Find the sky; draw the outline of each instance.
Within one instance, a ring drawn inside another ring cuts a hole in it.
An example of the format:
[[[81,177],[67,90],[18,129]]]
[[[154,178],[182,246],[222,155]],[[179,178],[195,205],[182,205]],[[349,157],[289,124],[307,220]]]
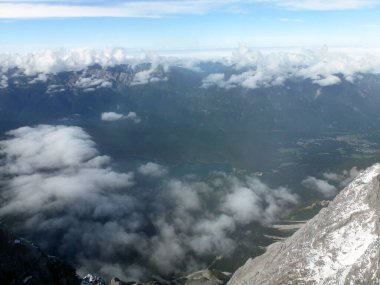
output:
[[[327,45],[333,47],[380,47],[380,0],[197,0],[144,0],[70,0],[66,1],[54,0],[0,0],[0,52],[27,52],[47,49],[87,47],[95,48],[123,47],[138,51],[211,50],[233,49],[242,44],[251,47],[311,47]]]

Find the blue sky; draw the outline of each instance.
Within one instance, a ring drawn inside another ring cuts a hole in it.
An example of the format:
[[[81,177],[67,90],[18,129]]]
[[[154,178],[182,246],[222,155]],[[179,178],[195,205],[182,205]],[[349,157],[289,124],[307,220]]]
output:
[[[234,48],[242,44],[252,47],[329,46],[339,46],[380,47],[380,0],[225,0],[184,0],[180,1],[170,0],[148,0],[144,1],[132,0],[72,0],[68,1],[50,0],[41,1],[33,0],[0,0],[0,50],[7,52],[15,51],[20,52],[54,48],[71,48],[82,47],[99,48],[120,46],[136,50],[166,50]]]

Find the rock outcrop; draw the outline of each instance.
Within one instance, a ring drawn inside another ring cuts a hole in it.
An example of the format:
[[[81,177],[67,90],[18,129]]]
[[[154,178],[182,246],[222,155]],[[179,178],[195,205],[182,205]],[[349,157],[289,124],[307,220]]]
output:
[[[186,275],[186,280],[185,285],[221,285],[226,284],[229,278],[230,273],[221,272],[217,270],[209,269],[205,269],[193,273],[187,276]]]
[[[100,277],[95,275],[89,274],[87,274],[82,280],[80,285],[106,285],[105,281]]]
[[[366,285],[379,284],[380,276],[380,191],[379,187],[380,171],[380,164],[376,164],[363,172],[334,199],[331,203],[293,235],[286,240],[272,244],[262,256],[248,260],[244,266],[237,270],[227,285],[308,285],[320,284],[343,285]]]

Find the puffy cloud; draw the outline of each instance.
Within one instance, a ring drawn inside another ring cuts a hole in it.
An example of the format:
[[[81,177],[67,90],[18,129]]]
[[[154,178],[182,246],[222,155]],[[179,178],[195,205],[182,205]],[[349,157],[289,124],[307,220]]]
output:
[[[103,112],[101,115],[101,120],[106,121],[116,121],[126,119],[131,120],[135,123],[137,123],[141,122],[141,120],[137,115],[135,112],[130,112],[126,115],[121,114],[114,112]]]
[[[362,170],[358,170],[357,167],[353,167],[349,170],[343,170],[342,173],[338,174],[340,173],[327,172],[323,173],[323,177],[329,181],[337,183],[342,187],[343,187],[347,186],[350,182],[356,178]]]
[[[228,213],[232,213],[233,217],[241,223],[248,223],[252,221],[260,221],[263,223],[270,223],[274,221],[283,214],[282,211],[297,203],[298,200],[297,195],[291,193],[289,189],[281,187],[281,188],[272,189],[255,177],[246,177],[244,182],[231,177],[230,180],[232,191],[227,194],[223,206],[224,210]]]
[[[213,74],[209,74],[206,78],[203,79],[203,84],[202,86],[206,88],[211,86],[215,85],[222,88],[225,87],[225,83],[224,81],[225,75],[222,73],[211,73]]]
[[[1,70],[5,71],[12,68],[17,67],[22,69],[25,75],[48,74],[53,74],[65,71],[75,71],[84,70],[89,66],[97,64],[103,67],[108,67],[120,64],[127,64],[134,66],[143,63],[150,63],[149,74],[154,75],[155,68],[162,66],[167,71],[167,64],[168,60],[153,53],[140,54],[136,55],[130,54],[125,48],[114,48],[110,49],[97,50],[91,49],[73,49],[69,50],[65,49],[51,50],[47,50],[43,52],[23,54],[0,54],[0,62]],[[76,83],[80,86],[97,85],[102,83],[96,81],[100,78],[89,78],[83,77]],[[140,81],[139,78],[144,76],[139,75],[136,81]]]
[[[336,195],[337,194],[337,190],[335,186],[328,183],[327,181],[319,179],[310,176],[308,177],[301,182],[304,186],[309,188],[320,193],[326,198],[330,198]]]
[[[125,116],[125,119],[127,119],[131,120],[135,123],[140,123],[141,121],[140,117],[134,112],[130,112]]]
[[[342,75],[346,80],[352,81],[358,73],[380,73],[380,57],[376,54],[372,54],[369,52],[360,52],[356,53],[345,51],[329,51],[327,48],[308,50],[271,51],[267,52],[253,51],[243,46],[229,58],[224,61],[224,64],[233,68],[234,72],[228,76],[218,73],[208,75],[203,81],[203,87],[209,87],[213,85],[223,88],[231,88],[240,87],[252,89],[260,87],[264,87],[280,85],[287,79],[295,78],[308,79],[321,86],[327,86],[339,84],[341,80],[337,75]]]
[[[225,205],[226,210],[232,213],[238,220],[245,221],[255,220],[259,219],[261,214],[260,207],[258,207],[260,200],[260,198],[255,192],[248,188],[243,187],[239,187],[232,193],[228,194],[226,198]]]
[[[334,75],[327,75],[327,76],[321,79],[318,79],[314,80],[314,83],[316,83],[323,87],[325,86],[336,85],[340,83],[342,83],[341,82],[340,78]]]
[[[178,60],[161,57],[155,54],[129,54],[124,48],[116,48],[112,49],[96,50],[91,49],[53,50],[38,53],[20,54],[0,54],[0,84],[0,88],[6,88],[8,80],[6,76],[1,74],[11,70],[13,78],[28,76],[28,84],[34,84],[40,82],[47,82],[48,88],[47,93],[53,93],[62,92],[66,90],[81,90],[84,92],[89,92],[104,88],[112,88],[116,84],[121,84],[133,86],[159,82],[168,80],[166,74],[169,72],[171,64],[177,64]],[[78,73],[74,80],[67,80],[62,84],[49,80],[54,78],[50,75],[59,73],[66,71],[73,71]],[[126,65],[124,70],[117,73],[109,68],[117,65]],[[89,68],[95,65],[100,65],[93,68]]]
[[[51,84],[50,86],[49,84],[46,92],[47,94],[60,93],[66,91],[66,90],[65,86],[58,84]]]
[[[1,171],[11,174],[33,174],[37,171],[41,171],[55,169],[63,169],[75,166],[99,167],[110,159],[104,156],[98,156],[95,144],[91,139],[88,134],[78,127],[41,125],[37,127],[24,127],[8,132],[9,139],[0,142],[1,150],[1,154],[5,155],[4,161],[4,166],[1,167]]]
[[[132,173],[118,173],[110,167],[110,157],[100,155],[91,137],[80,127],[39,125],[35,127],[24,127],[8,132],[5,140],[1,141],[1,162],[0,173],[3,177],[0,207],[0,216],[12,222],[13,229],[21,229],[45,248],[52,249],[65,258],[77,264],[81,273],[96,272],[107,278],[116,275],[125,279],[146,277],[150,268],[155,267],[162,275],[196,270],[203,267],[202,256],[232,254],[236,247],[234,238],[235,230],[252,222],[267,224],[275,221],[285,214],[297,201],[297,196],[286,188],[271,188],[258,179],[250,176],[239,177],[222,173],[213,173],[206,179],[200,180],[195,177],[169,179],[167,168],[154,163],[143,164],[136,170],[142,174],[162,178],[152,180],[148,187],[140,186]]]
[[[166,186],[168,190],[168,194],[172,200],[176,200],[176,207],[175,211],[178,216],[186,216],[188,211],[192,211],[199,210],[201,206],[200,198],[197,192],[196,184],[192,184],[184,183],[180,181],[176,180],[170,180]],[[207,187],[204,185],[200,184],[201,187]]]
[[[230,254],[236,246],[235,242],[232,238],[228,237],[228,233],[233,232],[236,227],[236,223],[232,217],[225,214],[223,214],[212,219],[205,219],[195,224],[194,231],[198,234],[190,240],[190,244],[191,248],[197,252],[212,253],[215,248],[218,249],[218,252],[224,254]],[[223,248],[223,251],[219,250]]]
[[[164,182],[161,195],[166,212],[161,208],[154,222],[157,227],[161,229],[156,237],[152,240],[151,257],[156,262],[161,259],[160,267],[163,272],[168,272],[180,264],[185,264],[188,271],[200,268],[191,268],[193,257],[210,254],[217,255],[230,255],[236,247],[236,243],[233,238],[233,232],[238,227],[253,222],[257,222],[265,224],[273,222],[283,216],[289,208],[297,203],[298,197],[285,188],[272,189],[256,178],[247,176],[241,179],[234,176],[221,173],[214,173],[208,181],[204,182],[196,180],[191,181],[174,179]],[[168,256],[167,252],[173,252],[173,256]]]
[[[39,73],[36,77],[29,81],[29,84],[34,84],[40,82],[46,82],[48,78],[46,74],[42,73]]]
[[[14,67],[18,67],[23,70],[23,74],[31,76],[39,76],[31,80],[32,84],[43,78],[44,74],[57,73],[63,71],[84,71],[76,82],[71,82],[69,87],[81,88],[85,91],[90,91],[100,88],[107,88],[112,87],[116,79],[105,68],[121,64],[127,64],[133,67],[133,72],[124,74],[127,83],[133,86],[167,80],[171,65],[190,69],[196,72],[200,70],[200,64],[208,60],[221,63],[229,71],[225,73],[218,72],[204,75],[202,87],[207,88],[213,86],[224,88],[230,88],[241,87],[250,89],[280,85],[286,80],[295,78],[306,79],[324,87],[339,84],[343,79],[352,82],[359,73],[380,73],[380,57],[377,51],[373,50],[345,49],[294,49],[254,51],[242,46],[237,51],[223,57],[211,53],[205,57],[201,54],[178,54],[174,56],[160,56],[156,54],[129,54],[125,49],[121,48],[98,50],[84,49],[62,50],[49,51],[21,55],[15,54],[0,54],[0,65],[3,72]],[[98,63],[103,69],[96,71],[87,72],[87,67]],[[64,88],[59,86],[52,91],[59,92]]]
[[[356,168],[358,167],[354,167],[349,170],[343,170],[342,173],[326,172],[322,174],[324,179],[318,179],[314,177],[310,176],[303,180],[302,183],[304,186],[320,193],[326,198],[331,198],[335,196],[340,188],[347,186],[361,171]]]
[[[120,120],[125,118],[125,115],[113,112],[103,112],[101,115],[101,119],[104,121],[115,121]]]
[[[0,215],[18,217],[15,221],[15,227],[26,229],[32,234],[46,236],[42,241],[42,245],[52,246],[55,241],[55,236],[60,234],[58,243],[54,245],[63,256],[69,256],[78,260],[82,255],[94,258],[99,254],[100,258],[108,258],[115,253],[119,244],[131,244],[136,238],[136,234],[130,233],[128,229],[133,228],[135,221],[113,222],[115,219],[119,220],[134,208],[134,198],[124,191],[134,184],[133,173],[119,173],[112,170],[108,165],[110,161],[109,157],[99,155],[94,143],[88,134],[78,127],[40,125],[35,127],[24,127],[8,132],[8,139],[0,142],[2,158],[0,172],[3,176],[0,209]],[[107,230],[113,233],[106,242],[105,235]]]
[[[133,173],[124,174],[112,171],[107,165],[110,159],[106,156],[99,156],[94,143],[82,129],[75,127],[41,125],[34,128],[26,127],[8,132],[10,139],[0,142],[2,156],[4,155],[0,172],[11,177],[7,182],[6,192],[1,193],[8,203],[2,205],[0,212],[2,214],[20,212],[27,212],[33,215],[46,211],[63,209],[67,203],[75,201],[87,203],[95,202],[98,198],[102,202],[101,196],[103,191],[111,191],[133,185]],[[72,209],[80,214],[87,209],[76,208],[74,204]]]
[[[156,163],[150,162],[147,163],[140,166],[139,165],[138,172],[140,173],[147,176],[157,177],[161,177],[165,176],[168,172],[168,169],[165,167]]]
[[[154,76],[155,71],[156,71],[158,66],[154,65],[152,65],[149,69],[140,71],[135,74],[132,81],[131,85],[140,85],[149,83],[153,83],[167,80],[166,76],[162,79],[158,77]]]
[[[3,75],[0,74],[0,89],[4,89],[8,87],[8,80],[7,76]]]
[[[99,88],[107,88],[112,87],[112,82],[108,81],[107,78],[97,78],[93,76],[89,77],[80,77],[75,83],[75,87],[80,88],[85,90],[83,91],[92,91]]]

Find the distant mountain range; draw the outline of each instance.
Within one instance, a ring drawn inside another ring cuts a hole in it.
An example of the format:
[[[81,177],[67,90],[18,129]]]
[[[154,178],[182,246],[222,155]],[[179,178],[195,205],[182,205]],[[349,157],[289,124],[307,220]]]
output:
[[[377,126],[380,121],[378,109],[380,105],[380,76],[373,74],[362,74],[352,81],[347,81],[343,75],[334,75],[342,82],[328,86],[321,86],[308,79],[293,77],[285,80],[281,85],[267,86],[259,86],[253,90],[240,87],[222,88],[215,85],[205,86],[202,81],[212,72],[237,73],[230,67],[215,63],[201,63],[202,71],[178,67],[166,68],[160,65],[152,67],[152,64],[120,65],[105,68],[95,65],[79,71],[67,71],[54,74],[43,74],[25,75],[19,68],[9,69],[6,73],[7,82],[0,90],[0,118],[3,129],[6,122],[38,122],[49,120],[56,120],[79,115],[84,119],[98,119],[102,112],[112,111],[122,113],[132,111],[145,117],[150,122],[171,124],[184,121],[189,126],[198,127],[200,123],[207,127],[251,131],[269,131],[280,130],[294,132],[365,129]]]

